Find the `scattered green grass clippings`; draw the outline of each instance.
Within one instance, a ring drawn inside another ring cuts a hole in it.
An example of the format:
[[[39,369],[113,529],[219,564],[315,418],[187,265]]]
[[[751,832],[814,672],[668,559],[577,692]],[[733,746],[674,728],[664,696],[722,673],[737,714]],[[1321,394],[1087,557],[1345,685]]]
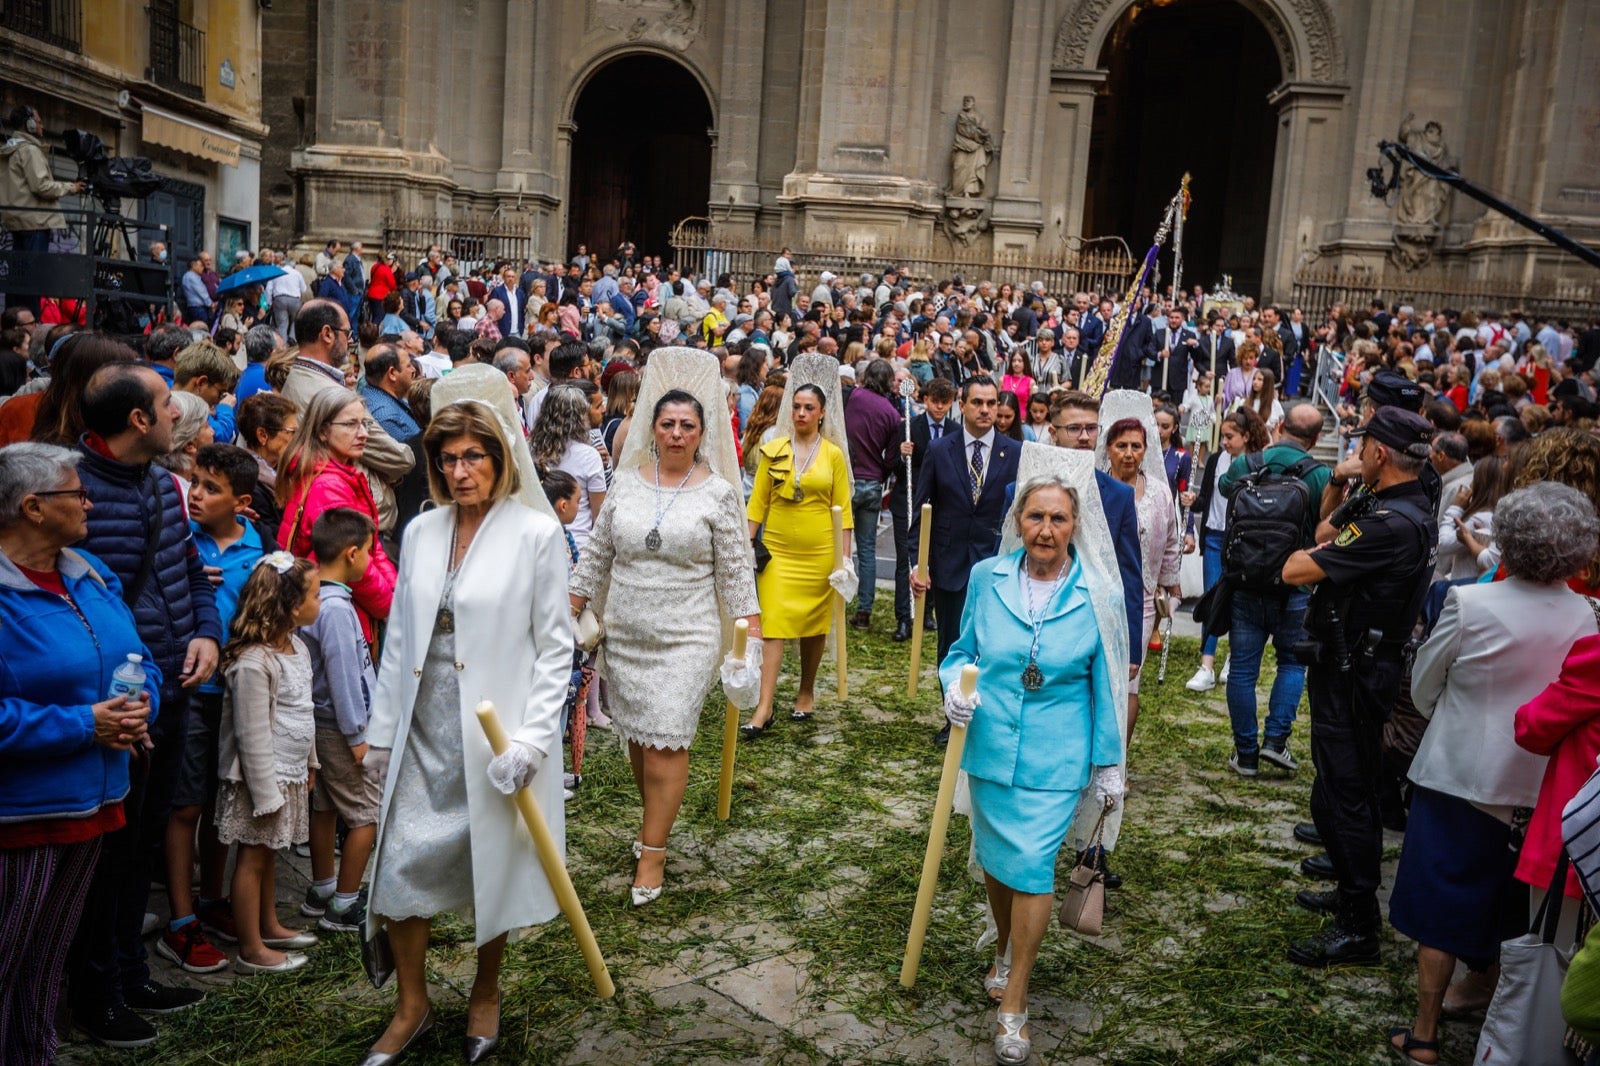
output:
[[[567,809],[568,865],[619,990],[615,1000],[599,1001],[564,919],[532,931],[508,950],[503,977],[504,1063],[916,1063],[987,1060],[994,1015],[980,988],[994,952],[973,947],[983,927],[984,891],[967,873],[968,822],[953,818],[917,983],[908,991],[897,982],[943,755],[930,741],[941,720],[931,656],[919,700],[905,698],[906,646],[889,642],[883,613],[875,633],[850,633],[851,699],[835,701],[831,657],[819,677],[817,718],[791,723],[795,662],[778,693],[778,725],[760,741],[739,743],[732,819],[715,819],[723,703],[711,698],[692,755],[688,792],[670,843],[665,895],[641,910],[627,899],[640,809],[628,764],[610,734],[591,731],[582,787]],[[1321,920],[1291,904],[1302,881],[1293,868],[1309,851],[1291,842],[1287,826],[1305,818],[1311,777],[1303,717],[1292,743],[1305,768],[1295,777],[1270,771],[1246,782],[1226,768],[1231,737],[1222,688],[1196,695],[1182,686],[1199,653],[1196,640],[1176,639],[1165,684],[1148,675],[1132,755],[1132,792],[1113,865],[1128,883],[1109,895],[1105,933],[1091,941],[1051,925],[1033,976],[1030,1001],[1036,1063],[1365,1065],[1380,1056],[1385,1028],[1408,1021],[1414,1004],[1413,951],[1394,939],[1380,968],[1319,974],[1286,962],[1287,945],[1318,930]],[[312,952],[313,964],[296,974],[219,983],[199,1009],[161,1020],[162,1041],[144,1055],[106,1054],[115,1062],[351,1064],[359,1060],[390,1018],[394,989],[376,992],[364,981],[354,939],[330,935]],[[434,927],[428,967],[439,1024],[410,1062],[457,1063],[474,960],[471,920],[443,915]],[[1443,1029],[1446,1058],[1469,1058],[1474,1029],[1452,1022]],[[62,1062],[94,1062],[96,1052],[79,1043],[64,1049]],[[295,872],[284,866],[284,904],[304,888]]]

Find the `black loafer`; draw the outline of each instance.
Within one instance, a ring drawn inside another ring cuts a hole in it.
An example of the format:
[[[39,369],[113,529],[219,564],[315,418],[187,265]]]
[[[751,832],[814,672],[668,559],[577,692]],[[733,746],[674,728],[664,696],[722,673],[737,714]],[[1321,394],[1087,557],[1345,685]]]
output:
[[[1305,875],[1312,878],[1328,881],[1337,880],[1337,875],[1331,859],[1326,853],[1319,853],[1303,860],[1300,864],[1300,871]]]
[[[851,628],[859,630],[870,630],[871,626],[871,615],[866,612],[856,611],[850,620],[849,624]]]
[[[1302,908],[1312,912],[1332,915],[1337,912],[1338,904],[1338,895],[1337,890],[1326,890],[1322,891],[1307,889],[1298,892],[1295,897],[1295,903]]]
[[[1335,919],[1322,933],[1292,945],[1288,951],[1289,960],[1299,965],[1315,968],[1325,968],[1335,966],[1376,966],[1381,960],[1380,942],[1375,933],[1350,929]]]
[[[1323,843],[1320,833],[1314,823],[1308,822],[1296,823],[1293,829],[1293,836],[1295,840],[1301,843],[1316,847],[1321,847]]]
[[[1109,868],[1106,851],[1102,848],[1096,848],[1094,858],[1095,869],[1102,875],[1103,882],[1108,890],[1122,887],[1124,879]],[[1090,849],[1076,853],[1076,864],[1083,864]]]
[[[896,642],[905,642],[911,639],[912,631],[912,627],[910,621],[899,621],[893,633],[892,639]]]

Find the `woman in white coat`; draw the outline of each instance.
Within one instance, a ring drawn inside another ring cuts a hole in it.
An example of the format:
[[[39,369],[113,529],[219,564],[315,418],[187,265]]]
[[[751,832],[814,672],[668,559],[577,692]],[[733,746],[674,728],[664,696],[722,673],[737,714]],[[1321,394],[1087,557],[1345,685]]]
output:
[[[567,603],[567,547],[559,523],[514,498],[529,479],[499,415],[486,404],[465,401],[440,408],[423,436],[431,490],[439,505],[408,526],[368,732],[374,773],[385,779],[367,935],[381,916],[392,944],[399,989],[395,1016],[362,1065],[383,1066],[408,1050],[433,1024],[424,966],[431,916],[443,912],[474,915],[479,967],[468,999],[466,1061],[482,1060],[498,1044],[499,969],[509,930],[549,921],[558,913],[558,903],[507,793],[530,784],[554,838],[565,841],[560,766],[537,772],[560,743],[560,719],[574,652]],[[492,700],[514,743],[494,757],[473,713],[477,702]]]

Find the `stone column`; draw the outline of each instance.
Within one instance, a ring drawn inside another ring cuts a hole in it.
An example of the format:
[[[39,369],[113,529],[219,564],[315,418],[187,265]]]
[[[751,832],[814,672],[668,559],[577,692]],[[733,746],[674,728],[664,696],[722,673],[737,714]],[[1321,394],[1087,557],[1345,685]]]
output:
[[[709,195],[709,207],[720,231],[753,236],[760,199],[758,164],[760,149],[761,104],[764,75],[766,4],[728,2],[725,7],[720,85],[721,89],[714,139],[714,164]]]
[[[455,188],[446,159],[436,151],[409,151],[428,130],[407,124],[414,72],[409,69],[418,27],[428,19],[421,5],[394,5],[383,0],[329,0],[319,7],[316,77],[317,83],[315,141],[292,154],[291,171],[303,182],[304,232],[308,234],[338,234],[349,240],[361,239],[376,251],[381,240],[383,214],[390,209],[405,213],[434,213]],[[416,92],[431,91],[432,78],[416,78]]]
[[[1372,196],[1362,174],[1379,160],[1376,145],[1381,140],[1393,140],[1406,111],[1405,94],[1414,19],[1414,0],[1372,0],[1364,18],[1352,15],[1351,26],[1365,25],[1365,41],[1353,41],[1346,54],[1360,58],[1359,68],[1348,73],[1355,88],[1351,95],[1353,133],[1346,142],[1349,152],[1344,170],[1349,176],[1347,198],[1342,210],[1344,218],[1320,235],[1340,247],[1362,251],[1368,263],[1375,263],[1387,253],[1392,235],[1391,209]],[[1283,134],[1280,129],[1280,159]]]
[[[933,97],[933,62],[923,29],[940,8],[929,0],[819,0],[807,7],[799,127],[816,131],[802,136],[797,147],[795,170],[786,176],[779,200],[793,225],[794,240],[850,241],[869,255],[873,246],[927,241],[924,219],[938,210],[943,192],[928,176],[929,111]]]
[[[1055,69],[1051,71],[1046,113],[1041,124],[1046,130],[1043,172],[1049,179],[1041,185],[1044,213],[1041,243],[1055,248],[1070,239],[1083,237],[1088,168],[1096,94],[1106,81],[1108,71],[1085,69]]]
[[[1050,55],[1053,44],[1050,35],[1038,31],[1045,24],[1048,5],[1045,0],[1014,0],[1011,15],[1011,31],[1006,58],[1006,89],[997,168],[991,166],[992,226],[994,250],[1034,250],[1044,225],[1040,194],[1045,138],[1045,116],[1051,104],[1047,96]]]
[[[562,190],[565,170],[553,165],[558,145],[537,132],[557,128],[556,97],[546,87],[556,84],[551,65],[555,14],[543,0],[506,0],[505,29],[507,43],[503,95],[500,164],[495,179],[495,195],[504,217],[517,217],[518,213],[531,218],[535,249],[549,258],[561,251]],[[560,143],[570,144],[570,131]]]
[[[1279,108],[1272,199],[1269,210],[1263,273],[1263,298],[1287,300],[1292,290],[1294,272],[1303,254],[1319,247],[1322,224],[1337,211],[1336,198],[1343,190],[1325,178],[1324,161],[1334,156],[1343,136],[1345,87],[1294,81],[1281,86],[1268,97],[1269,104]]]

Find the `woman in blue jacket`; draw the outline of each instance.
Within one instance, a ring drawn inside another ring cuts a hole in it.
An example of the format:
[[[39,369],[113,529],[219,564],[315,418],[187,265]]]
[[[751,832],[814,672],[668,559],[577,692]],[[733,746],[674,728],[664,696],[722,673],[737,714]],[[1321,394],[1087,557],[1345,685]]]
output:
[[[1022,547],[974,566],[959,636],[940,666],[951,724],[970,725],[961,768],[968,774],[974,843],[998,933],[999,958],[984,987],[1000,999],[995,1054],[1000,1063],[1025,1063],[1031,1050],[1023,1029],[1027,1021],[1027,983],[1050,917],[1056,859],[1081,796],[1089,787],[1108,808],[1120,799],[1122,750],[1115,679],[1125,672],[1126,650],[1109,648],[1102,636],[1104,607],[1114,633],[1125,626],[1115,594],[1096,596],[1097,575],[1107,570],[1073,541],[1080,525],[1080,494],[1065,476],[1049,474],[1022,482],[1010,517]],[[958,676],[969,662],[979,666],[976,698],[960,694]],[[1108,571],[1116,581],[1114,557]]]
[[[0,449],[0,1041],[8,1062],[48,1064],[56,1047],[54,1023],[62,970],[99,852],[101,836],[124,825],[122,802],[128,791],[130,749],[145,743],[161,679],[109,568],[92,555],[65,547],[85,537],[89,503],[76,471],[79,453],[51,444],[21,443]],[[107,698],[112,673],[131,653],[144,657],[147,696]],[[115,1006],[111,1018],[89,1020],[97,1032],[120,1033],[137,1042],[148,1025],[124,1006]]]

